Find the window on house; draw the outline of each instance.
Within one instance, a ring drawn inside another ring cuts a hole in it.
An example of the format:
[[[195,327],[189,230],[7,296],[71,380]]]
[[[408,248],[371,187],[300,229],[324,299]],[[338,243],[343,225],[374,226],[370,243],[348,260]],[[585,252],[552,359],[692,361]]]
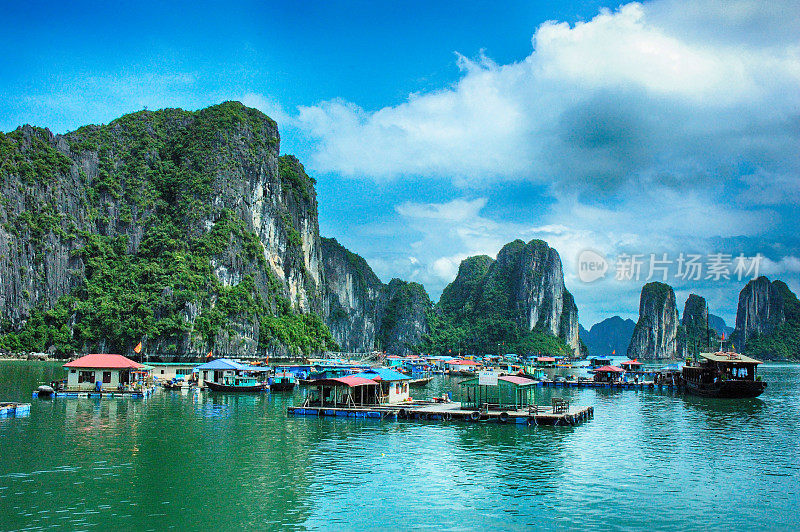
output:
[[[106,384],[112,383],[111,382],[111,377],[112,375],[110,371],[104,371],[103,373],[102,382]]]
[[[94,379],[95,375],[94,371],[80,371],[78,374],[78,383],[90,382],[90,383],[94,382]]]

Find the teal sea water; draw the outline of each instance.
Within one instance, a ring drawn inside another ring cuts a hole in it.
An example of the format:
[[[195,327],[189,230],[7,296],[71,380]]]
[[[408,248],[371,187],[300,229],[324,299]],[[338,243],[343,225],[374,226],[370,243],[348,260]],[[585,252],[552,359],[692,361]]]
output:
[[[286,417],[286,407],[302,400],[302,390],[289,394],[234,395],[159,391],[148,400],[80,399],[33,400],[30,417],[0,419],[0,530],[59,528],[108,530],[179,529],[488,529],[520,530],[560,528],[598,530],[798,530],[800,515],[800,365],[765,365],[760,372],[770,384],[762,398],[740,401],[711,400],[658,391],[538,389],[539,401],[547,404],[552,394],[595,407],[595,419],[576,427],[533,427],[451,422],[383,422],[367,420]],[[0,400],[28,400],[37,383],[62,376],[60,365],[30,362],[0,362]],[[457,390],[457,381],[438,376],[419,396]]]

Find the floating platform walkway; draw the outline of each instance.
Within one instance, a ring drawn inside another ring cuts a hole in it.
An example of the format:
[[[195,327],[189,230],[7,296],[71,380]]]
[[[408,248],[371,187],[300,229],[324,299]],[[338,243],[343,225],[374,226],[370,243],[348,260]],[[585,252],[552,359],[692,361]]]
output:
[[[146,398],[153,394],[155,387],[149,387],[139,390],[103,390],[99,391],[75,390],[59,390],[55,391],[50,394],[43,394],[37,390],[32,393],[33,398],[53,397],[58,398],[124,398],[139,399]]]
[[[5,402],[0,404],[0,418],[15,417],[26,417],[30,415],[31,403],[23,403]]]
[[[491,422],[529,425],[539,425],[574,426],[592,418],[594,413],[593,406],[582,407],[534,406],[522,409],[463,409],[460,402],[443,403],[420,402],[404,405],[388,405],[357,407],[348,407],[292,406],[287,409],[289,415],[304,416],[323,416],[393,420],[404,419],[426,421],[435,421]]]
[[[662,383],[656,384],[650,381],[637,383],[633,382],[597,382],[590,380],[542,380],[537,383],[545,387],[563,387],[586,388],[602,388],[625,389],[634,389],[643,390],[647,389],[656,390],[671,390],[680,391],[684,387],[680,384]]]

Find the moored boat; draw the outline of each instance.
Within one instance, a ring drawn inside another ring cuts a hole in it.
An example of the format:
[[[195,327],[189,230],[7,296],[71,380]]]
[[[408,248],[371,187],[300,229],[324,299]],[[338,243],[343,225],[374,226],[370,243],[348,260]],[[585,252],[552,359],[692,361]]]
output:
[[[204,384],[209,390],[219,392],[237,392],[241,393],[256,392],[260,392],[266,390],[266,384],[259,382],[254,378],[250,377],[238,377],[230,379],[225,383],[219,383],[207,380]]]
[[[292,391],[297,384],[295,377],[291,372],[282,372],[280,373],[276,373],[271,379],[270,386],[269,384],[270,391]]]
[[[409,386],[414,387],[423,387],[427,385],[432,379],[433,377],[428,376],[430,377],[425,377],[413,379],[408,382]]]
[[[684,365],[682,372],[682,378],[686,392],[703,397],[726,398],[752,398],[761,395],[766,387],[766,383],[756,376],[756,370],[761,361],[733,352],[717,352],[715,353],[700,353],[699,360]]]

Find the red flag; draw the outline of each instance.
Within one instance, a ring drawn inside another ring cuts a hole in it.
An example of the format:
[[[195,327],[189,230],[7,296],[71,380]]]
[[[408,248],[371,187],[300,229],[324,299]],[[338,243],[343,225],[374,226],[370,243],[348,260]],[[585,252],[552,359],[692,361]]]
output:
[[[615,350],[612,350],[612,355],[615,355]]]
[[[134,351],[136,354],[140,354],[142,350],[142,343],[140,342],[134,347]]]
[[[212,357],[212,351],[208,351],[210,352],[206,355],[206,358],[208,358]]]

